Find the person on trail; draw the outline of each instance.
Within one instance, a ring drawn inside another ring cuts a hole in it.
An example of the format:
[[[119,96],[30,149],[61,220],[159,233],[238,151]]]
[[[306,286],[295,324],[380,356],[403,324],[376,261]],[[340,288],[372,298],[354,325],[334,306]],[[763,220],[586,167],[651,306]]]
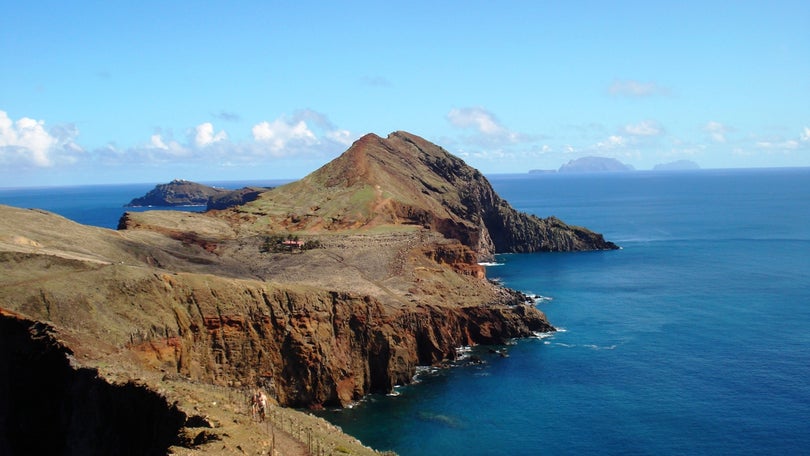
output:
[[[254,417],[255,418],[261,421],[264,421],[266,413],[267,407],[267,398],[263,391],[257,389],[252,398],[252,409]]]
[[[263,391],[259,391],[259,401],[260,413],[262,421],[264,420],[267,410],[267,398],[264,392]]]

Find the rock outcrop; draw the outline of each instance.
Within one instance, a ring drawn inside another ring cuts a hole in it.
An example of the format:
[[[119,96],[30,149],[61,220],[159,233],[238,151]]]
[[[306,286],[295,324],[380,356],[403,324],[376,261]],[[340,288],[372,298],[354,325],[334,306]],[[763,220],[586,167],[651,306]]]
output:
[[[227,190],[216,188],[185,180],[176,179],[166,184],[160,184],[143,196],[132,200],[125,206],[130,207],[149,207],[204,206],[208,204],[209,199],[228,192]]]
[[[424,303],[393,309],[371,296],[300,286],[286,286],[250,280],[223,278],[205,274],[163,273],[117,265],[76,269],[76,260],[52,258],[52,268],[72,271],[71,287],[63,288],[47,279],[40,280],[37,289],[23,284],[5,284],[1,294],[4,304],[39,319],[51,321],[63,327],[79,327],[88,336],[130,350],[144,367],[178,373],[186,378],[223,385],[263,385],[273,390],[280,404],[297,406],[346,405],[371,392],[390,392],[395,385],[409,384],[418,365],[432,365],[454,358],[457,346],[504,343],[509,339],[553,330],[541,312],[525,301],[504,295],[503,304],[459,306]],[[20,266],[37,259],[21,253],[1,255],[2,263]],[[93,284],[107,284],[93,292]]]
[[[270,188],[262,187],[246,187],[222,193],[218,193],[210,196],[206,204],[208,210],[221,210],[236,206],[243,205],[257,199],[261,193],[270,190]]]
[[[490,259],[494,253],[550,251],[603,250],[618,248],[614,243],[604,240],[602,235],[580,227],[570,226],[555,218],[544,219],[516,211],[506,201],[499,197],[482,174],[442,148],[419,137],[405,132],[394,132],[385,139],[371,133],[357,140],[344,154],[301,180],[265,193],[256,201],[238,209],[242,213],[258,216],[263,222],[291,231],[366,229],[382,225],[412,225],[440,232],[447,238],[456,239],[476,252],[481,259]]]

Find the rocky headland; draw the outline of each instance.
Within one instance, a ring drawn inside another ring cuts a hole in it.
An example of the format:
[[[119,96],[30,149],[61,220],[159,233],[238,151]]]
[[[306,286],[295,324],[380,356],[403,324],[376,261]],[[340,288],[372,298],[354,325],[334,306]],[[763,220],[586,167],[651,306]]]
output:
[[[189,206],[206,206],[210,198],[229,192],[225,190],[181,179],[175,179],[168,183],[157,185],[143,196],[132,199],[125,207],[166,207]]]
[[[131,401],[144,403],[143,420],[162,420],[171,431],[156,450],[144,449],[139,453],[268,452],[270,441],[248,414],[243,392],[261,387],[281,406],[314,407],[347,405],[369,393],[384,392],[412,381],[418,365],[438,365],[455,358],[458,346],[501,343],[555,329],[526,296],[488,281],[480,262],[498,252],[568,251],[618,248],[600,235],[553,218],[543,219],[517,211],[499,197],[481,174],[441,148],[409,133],[396,132],[385,138],[367,134],[342,155],[301,180],[258,194],[255,200],[233,207],[201,213],[158,211],[124,214],[118,231],[80,225],[48,212],[0,207],[0,323],[14,329],[0,331],[0,388],[24,397],[44,389],[62,391],[48,400],[60,411],[47,429],[60,437],[58,450],[93,454],[83,434],[110,435],[128,431],[156,441],[158,436],[105,416],[119,416]],[[29,448],[19,435],[30,435],[33,418],[16,399],[0,403],[0,452]],[[369,454],[374,452],[316,419],[287,408],[275,410],[308,425],[322,444],[349,454]],[[47,352],[55,361],[25,364],[17,360],[43,358]],[[100,416],[86,427],[79,424],[90,411]],[[307,454],[293,448],[296,440],[292,423],[289,454]],[[125,444],[111,437],[107,449]],[[51,378],[47,384],[30,379]]]

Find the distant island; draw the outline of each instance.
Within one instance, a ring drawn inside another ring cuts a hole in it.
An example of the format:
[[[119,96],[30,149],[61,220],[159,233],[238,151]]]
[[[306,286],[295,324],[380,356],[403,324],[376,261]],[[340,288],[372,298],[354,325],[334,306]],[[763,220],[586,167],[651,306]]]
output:
[[[192,206],[204,206],[208,209],[224,209],[254,201],[261,193],[270,189],[265,187],[246,187],[235,190],[228,190],[209,186],[181,179],[176,179],[166,184],[158,184],[144,196],[132,199],[125,207],[169,207]]]
[[[531,169],[533,170],[529,170],[529,174],[553,174],[557,172],[556,170],[552,169]]]
[[[653,170],[660,171],[690,170],[696,170],[701,168],[696,162],[689,160],[678,160],[676,161],[660,164],[658,164],[653,167]]]
[[[530,174],[578,173],[620,172],[634,171],[636,169],[631,165],[623,163],[616,159],[605,157],[589,156],[571,160],[567,163],[562,165],[558,170],[550,169],[532,169],[527,172]],[[701,167],[696,162],[684,159],[655,165],[651,170],[655,171],[697,170]]]
[[[560,167],[558,172],[565,173],[580,173],[603,172],[611,172],[634,171],[633,166],[625,164],[614,158],[589,156],[572,160]]]

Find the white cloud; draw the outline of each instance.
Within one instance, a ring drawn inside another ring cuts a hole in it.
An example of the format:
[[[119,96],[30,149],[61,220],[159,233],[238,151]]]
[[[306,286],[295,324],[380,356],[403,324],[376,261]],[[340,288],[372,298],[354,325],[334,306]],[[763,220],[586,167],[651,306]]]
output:
[[[209,122],[205,122],[205,123],[198,125],[195,129],[194,141],[197,147],[204,147],[217,142],[225,140],[229,137],[223,129],[217,133],[214,133],[214,128],[213,124]]]
[[[85,152],[75,141],[79,134],[74,125],[60,125],[49,128],[44,121],[25,117],[12,120],[5,111],[0,111],[0,169],[5,177],[21,170],[39,168],[61,169],[66,165],[77,165],[84,169],[109,167],[121,169],[130,168],[134,171],[140,167],[165,166],[194,167],[199,166],[264,166],[282,159],[301,157],[308,160],[332,157],[345,150],[357,137],[348,130],[337,128],[325,115],[305,108],[292,115],[255,123],[250,134],[236,142],[223,130],[218,130],[212,122],[203,122],[187,129],[182,138],[174,138],[170,130],[159,130],[145,136],[139,144],[122,146],[112,143]]]
[[[326,136],[328,139],[345,146],[350,146],[354,140],[352,135],[350,131],[346,130],[333,130],[327,132]]]
[[[785,140],[787,141],[775,142],[762,141],[756,143],[757,147],[765,149],[778,150],[794,150],[799,148],[800,144],[798,141],[792,140]]]
[[[163,133],[159,131],[149,137],[148,141],[138,146],[127,148],[119,148],[113,145],[95,151],[99,159],[108,164],[180,164],[187,165],[203,163],[207,165],[228,166],[259,166],[270,160],[293,157],[309,157],[329,156],[343,151],[356,139],[350,131],[336,128],[325,115],[312,110],[300,110],[290,117],[282,116],[274,120],[259,122],[252,127],[250,137],[242,141],[233,141],[225,131],[217,131],[212,122],[204,122],[189,130],[184,142],[173,141],[171,132]]]
[[[494,114],[481,107],[467,107],[463,108],[454,108],[445,116],[452,126],[471,130],[475,133],[459,138],[456,142],[462,144],[458,147],[477,149],[485,149],[491,151],[497,149],[511,149],[529,144],[533,145],[538,140],[543,138],[539,135],[527,135],[510,130],[500,123]]]
[[[126,153],[129,160],[164,163],[181,158],[188,158],[194,156],[194,151],[191,147],[185,146],[180,143],[169,138],[165,139],[159,132],[151,136],[149,142],[144,146],[129,149]]]
[[[617,96],[636,97],[638,98],[659,95],[666,95],[670,94],[670,90],[653,82],[643,82],[632,80],[616,80],[608,87],[608,92],[612,95]]]
[[[506,130],[497,120],[493,114],[481,107],[472,107],[470,108],[454,108],[448,113],[447,117],[451,124],[457,127],[464,128],[474,128],[480,133],[486,135],[502,135]]]
[[[657,136],[663,134],[663,129],[657,122],[650,120],[646,120],[639,123],[626,125],[623,130],[627,134],[634,136]]]
[[[150,144],[151,148],[159,149],[164,150],[168,150],[168,146],[164,143],[162,138],[160,134],[155,134],[151,136],[150,140]]]
[[[78,130],[72,126],[55,127],[50,131],[45,130],[45,121],[23,117],[14,122],[5,111],[0,111],[0,163],[39,167],[50,167],[58,163],[75,161],[77,155],[83,153],[82,149],[73,141],[78,135]]]
[[[302,120],[289,122],[284,119],[280,118],[271,122],[265,121],[259,123],[253,126],[252,131],[253,139],[270,148],[271,152],[275,155],[289,155],[293,150],[284,151],[289,146],[299,147],[302,146],[311,146],[317,144],[318,140],[314,133],[310,130],[306,122]]]
[[[749,141],[746,141],[745,148],[738,147],[732,151],[736,155],[741,155],[750,156],[755,155],[757,151],[769,154],[776,154],[781,153],[786,155],[790,155],[796,152],[810,150],[810,127],[803,127],[796,137],[787,137],[780,135],[773,135],[765,137],[758,137],[754,135],[749,135]]]
[[[719,143],[726,143],[726,134],[732,130],[731,128],[719,122],[714,121],[710,121],[704,126],[703,130],[708,133],[712,141]]]
[[[252,127],[253,144],[248,147],[254,155],[266,155],[269,147],[270,155],[275,157],[331,155],[341,152],[355,140],[356,136],[348,130],[337,128],[325,114],[309,109],[303,109],[295,112],[292,116],[282,116],[272,121],[264,121],[257,124]]]
[[[625,138],[621,136],[616,135],[612,135],[606,140],[598,143],[594,146],[598,149],[609,149],[607,150],[613,149],[624,146],[627,142]]]

